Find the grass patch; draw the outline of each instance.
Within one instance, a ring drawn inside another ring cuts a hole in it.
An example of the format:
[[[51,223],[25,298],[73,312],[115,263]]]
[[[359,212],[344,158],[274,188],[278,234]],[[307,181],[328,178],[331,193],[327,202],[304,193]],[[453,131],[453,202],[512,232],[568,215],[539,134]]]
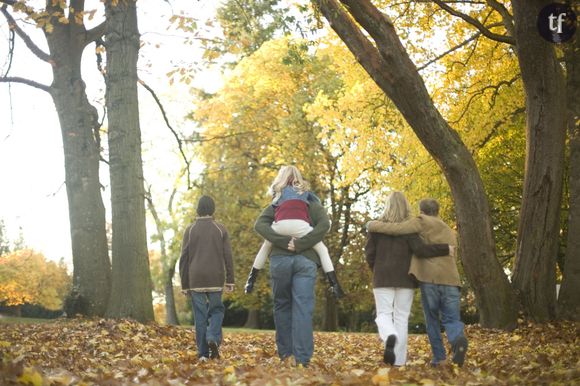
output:
[[[52,323],[57,319],[48,319],[32,318],[22,317],[4,316],[0,316],[0,324],[41,324]]]
[[[223,330],[224,334],[228,334],[247,333],[251,334],[268,333],[272,333],[276,332],[274,330],[260,329],[253,329],[238,327],[224,327]]]

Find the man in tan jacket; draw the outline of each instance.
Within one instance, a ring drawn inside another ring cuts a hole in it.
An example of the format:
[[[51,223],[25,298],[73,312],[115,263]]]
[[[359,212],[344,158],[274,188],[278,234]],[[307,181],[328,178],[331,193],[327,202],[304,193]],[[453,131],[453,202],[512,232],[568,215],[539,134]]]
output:
[[[432,366],[437,366],[446,360],[446,353],[439,327],[443,325],[453,352],[452,361],[460,366],[464,364],[468,343],[464,333],[464,326],[460,318],[460,280],[454,256],[447,255],[427,258],[412,257],[409,273],[418,278],[427,331],[433,354]],[[439,205],[435,199],[423,199],[419,204],[421,215],[400,223],[387,223],[379,221],[372,221],[367,224],[368,231],[395,235],[418,233],[427,244],[449,244],[455,246],[457,243],[454,231],[438,217]]]

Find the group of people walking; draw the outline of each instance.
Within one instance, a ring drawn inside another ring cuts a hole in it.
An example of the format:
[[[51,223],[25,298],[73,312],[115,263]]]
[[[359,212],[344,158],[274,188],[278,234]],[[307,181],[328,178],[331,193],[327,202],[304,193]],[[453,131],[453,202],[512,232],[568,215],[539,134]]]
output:
[[[365,249],[366,259],[373,274],[373,290],[376,308],[376,322],[383,345],[383,360],[387,365],[402,366],[406,364],[408,320],[416,287],[420,288],[427,331],[433,354],[432,365],[439,366],[447,361],[447,353],[441,335],[441,326],[445,330],[452,352],[452,362],[463,366],[468,344],[460,317],[460,281],[455,261],[456,239],[454,232],[438,217],[439,205],[434,199],[426,199],[419,202],[420,215],[412,218],[410,205],[402,193],[394,192],[388,196],[382,216],[378,220],[367,223],[368,239]],[[269,256],[277,352],[282,362],[292,357],[297,365],[308,366],[314,352],[313,321],[317,268],[322,267],[335,297],[340,300],[345,294],[339,282],[327,248],[322,241],[330,227],[329,218],[319,199],[314,195],[296,167],[283,166],[269,189],[273,202],[265,208],[256,220],[255,229],[265,240],[254,261],[245,288],[245,293],[251,293],[261,270]],[[198,203],[196,220],[185,229],[179,265],[182,289],[190,294],[193,309],[198,355],[201,361],[218,358],[222,335],[221,328],[225,310],[221,299],[223,291],[233,291],[234,282],[232,253],[227,230],[213,219],[216,205],[210,196],[202,196]]]

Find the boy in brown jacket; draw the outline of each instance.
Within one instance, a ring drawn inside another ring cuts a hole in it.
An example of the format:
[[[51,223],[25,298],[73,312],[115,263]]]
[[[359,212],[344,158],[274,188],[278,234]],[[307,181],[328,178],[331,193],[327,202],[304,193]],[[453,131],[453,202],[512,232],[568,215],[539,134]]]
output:
[[[219,348],[222,338],[222,326],[225,310],[222,300],[222,294],[224,287],[230,292],[234,289],[234,279],[232,255],[228,233],[223,225],[214,221],[215,204],[212,198],[208,196],[202,196],[198,203],[196,221],[187,227],[184,234],[179,265],[182,290],[188,292],[191,296],[195,325],[198,356],[202,362],[210,358],[219,358]]]

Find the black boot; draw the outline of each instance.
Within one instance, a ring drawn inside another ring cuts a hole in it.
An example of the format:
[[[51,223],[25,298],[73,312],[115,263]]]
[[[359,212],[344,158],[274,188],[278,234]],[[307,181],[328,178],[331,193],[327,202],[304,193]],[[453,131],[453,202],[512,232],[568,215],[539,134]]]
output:
[[[457,364],[460,368],[463,366],[468,346],[468,342],[465,336],[459,336],[452,345],[452,349],[453,353],[452,362]]]
[[[252,292],[254,287],[255,282],[260,271],[259,269],[252,267],[251,271],[248,277],[247,282],[244,288],[245,288],[245,293],[248,294]]]
[[[338,281],[335,271],[331,271],[326,273],[327,278],[330,284],[330,289],[336,299],[340,299],[341,298],[345,295]]]
[[[394,351],[394,347],[396,343],[396,339],[397,340],[395,335],[389,335],[385,343],[385,346],[383,360],[385,364],[394,365],[396,358]]]

